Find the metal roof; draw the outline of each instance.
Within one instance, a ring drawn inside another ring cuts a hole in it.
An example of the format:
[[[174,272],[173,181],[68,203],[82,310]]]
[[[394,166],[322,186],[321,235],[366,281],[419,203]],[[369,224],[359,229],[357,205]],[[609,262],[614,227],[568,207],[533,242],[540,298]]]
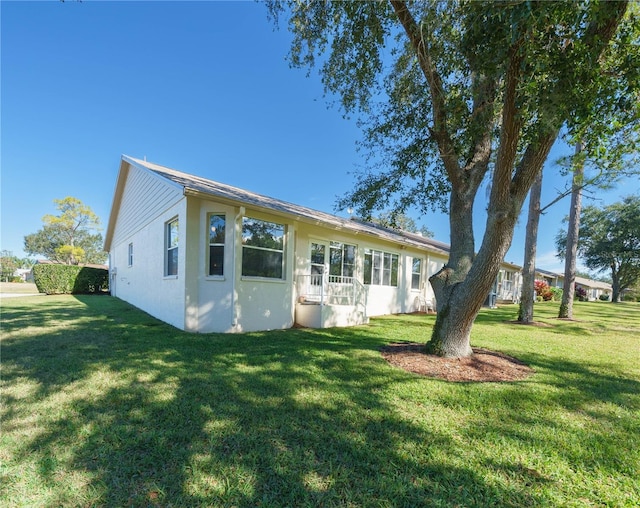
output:
[[[449,252],[449,245],[417,234],[387,228],[368,222],[357,219],[348,219],[249,191],[142,160],[123,155],[122,159],[131,165],[148,170],[182,187],[185,195],[201,194],[234,203],[241,206],[250,206],[270,211],[278,214],[292,217],[296,220],[351,232],[358,234],[364,234],[388,241],[412,246],[428,250],[432,252],[448,256]]]

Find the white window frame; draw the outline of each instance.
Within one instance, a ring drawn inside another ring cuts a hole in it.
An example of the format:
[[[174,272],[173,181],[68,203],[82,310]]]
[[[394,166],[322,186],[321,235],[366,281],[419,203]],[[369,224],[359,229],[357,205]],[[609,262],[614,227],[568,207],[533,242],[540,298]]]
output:
[[[276,281],[282,281],[286,280],[286,267],[285,263],[286,257],[286,246],[287,226],[284,224],[258,218],[246,216],[243,218],[242,225],[243,231],[242,244],[241,276],[245,278],[262,279]],[[281,249],[247,244],[248,238],[244,233],[245,225],[249,222],[262,223],[276,230],[281,231]],[[279,270],[281,276],[271,276],[266,274],[246,273],[244,271],[248,268],[245,263],[249,253],[262,253],[266,255],[273,254],[281,256]]]
[[[133,257],[134,253],[133,242],[130,242],[128,245],[128,267],[132,267],[133,265]]]
[[[176,216],[165,223],[165,250],[164,273],[165,277],[178,277],[179,240],[179,218]],[[170,270],[171,266],[171,261],[175,256],[174,267],[173,265],[174,270]],[[172,233],[172,230],[175,226],[175,237]],[[171,241],[175,239],[175,243]],[[175,274],[170,272],[175,271]]]
[[[207,244],[205,272],[207,277],[212,278],[224,278],[225,266],[226,227],[227,223],[226,214],[219,212],[214,212],[207,214]],[[222,260],[221,273],[217,274],[211,274],[211,247],[222,247]],[[221,242],[212,242],[212,233],[216,233],[212,230],[211,221],[212,217],[217,217],[222,218],[225,232]]]
[[[420,290],[422,285],[422,268],[424,259],[420,257],[411,257],[411,290]],[[414,277],[417,276],[417,286],[414,286]],[[418,269],[419,270],[415,271],[415,267],[416,261],[418,264]]]
[[[357,245],[341,242],[331,241],[329,245],[329,274],[342,277],[355,277],[356,273]],[[347,263],[347,252],[351,247],[353,250],[353,263]],[[333,255],[336,251],[340,251],[340,261],[339,266],[337,263],[333,263],[334,260]],[[338,267],[341,272],[339,273],[333,273]]]
[[[365,249],[364,257],[365,262],[364,285],[377,285],[391,287],[398,287],[399,269],[399,254],[371,249]],[[370,258],[370,274],[366,273],[367,258]],[[367,275],[370,275],[370,280],[367,280]],[[394,264],[395,266],[395,281],[394,278]]]

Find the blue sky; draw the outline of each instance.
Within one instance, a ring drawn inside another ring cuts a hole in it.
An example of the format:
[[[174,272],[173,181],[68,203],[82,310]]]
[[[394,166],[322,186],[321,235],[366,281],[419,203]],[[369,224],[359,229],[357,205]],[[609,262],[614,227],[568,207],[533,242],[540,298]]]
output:
[[[277,32],[267,18],[265,5],[251,2],[1,2],[1,247],[23,257],[23,237],[40,229],[43,215],[55,212],[54,199],[72,195],[91,207],[106,227],[121,153],[316,209],[347,216],[347,211],[334,211],[335,198],[350,189],[354,181],[351,172],[364,162],[355,145],[361,134],[354,121],[344,119],[338,107],[330,107],[317,74],[289,68],[286,58],[291,37],[284,27]],[[568,199],[556,205],[541,219],[537,266],[551,270],[562,270],[562,263],[554,257],[553,240],[569,207]],[[434,231],[436,239],[449,242],[448,217],[435,213],[413,219]],[[607,204],[640,190],[638,180],[628,180],[609,193],[598,193],[598,204]],[[526,217],[522,216],[506,260],[522,264]],[[549,201],[567,182],[547,171],[542,202]],[[476,207],[476,244],[480,245],[484,219],[482,193]],[[549,161],[564,152],[558,145]]]

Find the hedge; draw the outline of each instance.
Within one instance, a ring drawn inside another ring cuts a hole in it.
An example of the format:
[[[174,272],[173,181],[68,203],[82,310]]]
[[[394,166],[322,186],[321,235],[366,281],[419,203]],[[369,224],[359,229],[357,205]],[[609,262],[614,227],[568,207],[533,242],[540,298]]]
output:
[[[34,280],[39,292],[49,294],[72,294],[101,293],[108,292],[108,270],[106,269],[75,265],[53,264],[38,264],[33,267]]]

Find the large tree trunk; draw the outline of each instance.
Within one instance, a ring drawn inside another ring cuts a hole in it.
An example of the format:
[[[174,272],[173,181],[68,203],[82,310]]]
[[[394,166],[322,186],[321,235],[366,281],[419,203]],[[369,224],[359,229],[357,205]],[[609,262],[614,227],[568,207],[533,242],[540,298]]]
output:
[[[612,294],[611,299],[612,303],[618,303],[621,301],[620,282],[620,275],[614,262],[611,266],[612,272]]]
[[[575,294],[575,285],[577,252],[580,222],[581,205],[582,197],[583,163],[578,160],[573,173],[571,203],[565,253],[565,265],[563,294],[558,316],[560,318],[573,319],[573,305]],[[575,157],[578,158],[582,150],[581,142],[577,142],[575,150]]]
[[[521,186],[512,186],[513,165],[509,170],[509,161],[503,164],[503,172],[495,171],[483,242],[476,256],[467,250],[472,246],[472,207],[464,196],[452,191],[450,207],[451,239],[451,252],[450,259],[446,266],[430,278],[436,297],[438,312],[431,338],[427,345],[427,352],[447,357],[461,357],[472,355],[470,339],[472,325],[496,279],[502,261],[511,244],[516,222],[526,196],[542,166],[557,135],[557,130],[544,135],[537,144],[532,144],[527,150],[516,170],[513,179],[520,179]],[[520,191],[514,192],[514,187]]]
[[[542,171],[540,171],[530,191],[528,217],[526,232],[524,260],[521,298],[518,317],[518,321],[525,324],[529,324],[533,322],[534,310],[534,296],[535,266],[538,230],[540,215],[540,205],[542,182]]]

